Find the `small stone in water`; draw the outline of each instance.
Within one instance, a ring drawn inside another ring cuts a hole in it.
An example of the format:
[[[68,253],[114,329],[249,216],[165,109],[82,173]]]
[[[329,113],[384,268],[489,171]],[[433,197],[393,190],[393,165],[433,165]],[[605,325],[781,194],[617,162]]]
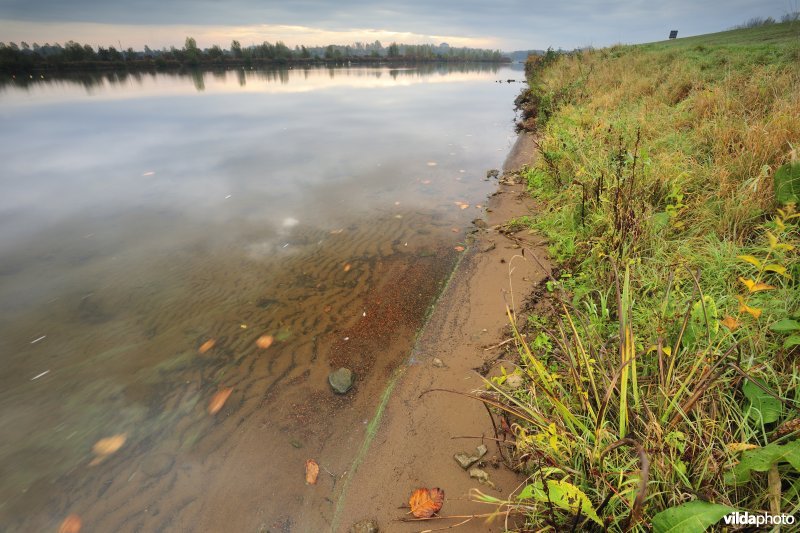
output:
[[[353,384],[354,380],[352,371],[346,368],[339,368],[339,369],[329,374],[329,383],[336,393],[343,394],[349,391]]]
[[[350,529],[350,533],[379,533],[379,527],[377,521],[372,519],[366,519],[358,522],[353,525]]]
[[[481,458],[488,452],[488,448],[483,444],[477,446],[476,450],[479,458]]]

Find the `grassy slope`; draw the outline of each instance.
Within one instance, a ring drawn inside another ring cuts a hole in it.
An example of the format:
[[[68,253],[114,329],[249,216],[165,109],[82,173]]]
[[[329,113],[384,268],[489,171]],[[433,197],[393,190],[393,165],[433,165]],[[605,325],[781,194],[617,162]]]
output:
[[[744,472],[735,464],[765,457],[775,446],[800,452],[797,436],[800,370],[791,331],[800,315],[797,217],[774,201],[772,177],[778,167],[795,158],[800,144],[800,25],[780,24],[636,46],[623,46],[548,59],[532,58],[526,107],[537,123],[541,157],[524,176],[543,205],[541,216],[529,225],[549,238],[551,255],[564,267],[560,279],[548,284],[553,312],[527,316],[528,344],[519,343],[520,373],[528,380],[524,392],[507,392],[505,377],[492,381],[516,419],[517,455],[530,477],[524,510],[536,526],[560,530],[573,524],[573,511],[581,500],[583,529],[592,525],[592,510],[611,530],[646,529],[660,511],[697,499],[743,510],[800,513],[800,462],[777,461],[773,472]],[[644,487],[642,456],[649,461],[649,480]],[[710,516],[721,509],[702,504]]]

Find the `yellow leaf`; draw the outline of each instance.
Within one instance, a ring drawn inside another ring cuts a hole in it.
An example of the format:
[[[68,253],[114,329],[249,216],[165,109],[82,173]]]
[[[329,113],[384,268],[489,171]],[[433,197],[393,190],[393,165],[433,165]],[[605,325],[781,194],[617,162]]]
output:
[[[747,312],[752,316],[757,319],[761,316],[762,310],[758,308],[756,308],[749,306],[744,302],[744,298],[741,296],[737,296],[737,300],[739,301],[739,312]]]
[[[775,289],[775,287],[764,283],[754,281],[750,279],[746,279],[742,277],[738,277],[740,281],[747,286],[748,290],[752,293],[762,291]]]
[[[767,230],[766,233],[767,239],[768,237],[769,245],[770,249],[775,249],[778,244],[778,240],[776,236],[774,236],[771,232]]]
[[[734,318],[730,316],[726,315],[724,319],[721,322],[721,324],[731,331],[735,331],[740,325],[738,321]]]
[[[755,449],[759,447],[759,446],[753,444],[745,443],[728,443],[727,446],[728,450],[734,453]]]
[[[662,348],[662,350],[667,356],[671,356],[671,347],[667,346],[666,346]]]
[[[791,277],[787,273],[787,269],[781,265],[773,264],[768,264],[763,267],[764,271],[768,271],[778,273],[776,274],[782,275],[786,277]]]
[[[751,264],[757,268],[761,268],[762,267],[762,263],[755,257],[751,255],[740,255],[736,257],[741,260]]]

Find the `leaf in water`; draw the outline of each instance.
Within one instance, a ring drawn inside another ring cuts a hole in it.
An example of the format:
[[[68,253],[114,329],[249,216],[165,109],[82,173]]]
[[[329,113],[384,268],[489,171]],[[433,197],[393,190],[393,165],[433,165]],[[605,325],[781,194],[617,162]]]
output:
[[[348,263],[344,265],[343,270],[344,272],[348,272],[352,267],[351,264]]]
[[[463,203],[459,205],[459,208],[463,210],[463,209],[467,209],[469,206],[469,204],[465,203]]]
[[[316,484],[320,468],[317,462],[312,459],[308,459],[305,464],[305,472],[306,484],[312,485]]]
[[[334,235],[339,234],[341,234],[344,230],[344,228],[340,228],[340,229],[330,231],[330,234]]]
[[[775,287],[764,283],[758,282],[753,281],[755,280],[739,277],[739,279],[748,289],[752,293],[762,291],[775,289]]]
[[[58,530],[58,533],[79,533],[82,528],[82,521],[80,517],[76,514],[71,514],[64,519],[61,524]]]
[[[433,161],[429,161],[428,163],[427,161],[427,166],[433,167],[438,165],[437,164],[437,163]]]
[[[452,228],[451,227],[451,231],[455,233],[457,233],[461,230],[458,228],[454,228],[456,227]]]
[[[431,183],[431,180],[422,180],[421,184],[427,185]]]
[[[90,466],[95,466],[101,463],[110,455],[118,451],[124,444],[127,438],[127,433],[122,433],[98,440],[94,445],[92,450],[96,457],[90,462]]]
[[[256,341],[256,346],[262,349],[267,349],[272,345],[274,341],[274,337],[270,335],[261,335]]]
[[[466,249],[462,246],[457,246],[453,248],[455,249],[454,250],[458,252],[462,252]]]
[[[652,521],[654,533],[703,533],[710,526],[716,523],[725,516],[736,511],[730,507],[699,500],[695,500],[660,512],[654,516]]]
[[[760,388],[757,384],[748,379],[742,388],[743,393],[749,402],[749,416],[756,421],[760,420],[764,424],[772,423],[778,420],[782,412],[782,403],[777,399]],[[763,381],[760,385],[764,385]]]
[[[210,350],[214,347],[216,342],[215,339],[210,339],[201,344],[201,345],[198,349],[199,354],[204,354]]]
[[[734,331],[739,328],[740,324],[736,319],[728,315],[721,321],[721,324],[731,331]]]
[[[445,495],[443,490],[439,488],[419,488],[413,492],[410,498],[409,503],[413,516],[417,518],[429,518],[439,511],[443,505]]]
[[[287,340],[291,337],[291,331],[287,328],[283,328],[285,329],[281,329],[276,335],[274,339],[280,342],[283,342]]]
[[[225,388],[214,394],[209,403],[207,410],[210,415],[214,415],[220,411],[228,399],[232,392],[233,388]]]

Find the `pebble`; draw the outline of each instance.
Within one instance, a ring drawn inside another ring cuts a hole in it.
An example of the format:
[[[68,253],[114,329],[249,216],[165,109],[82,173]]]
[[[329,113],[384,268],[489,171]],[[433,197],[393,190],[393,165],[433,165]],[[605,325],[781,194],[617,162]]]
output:
[[[476,449],[475,455],[468,455],[464,452],[456,453],[453,457],[465,471],[471,466],[479,461],[488,451],[487,447],[481,443]],[[472,475],[472,472],[469,473]]]
[[[433,366],[439,368],[443,368],[445,365],[443,361],[439,358],[433,358],[432,362]]]
[[[346,368],[340,368],[337,370],[330,373],[328,379],[329,383],[336,393],[343,394],[348,392],[352,386],[354,381],[354,377],[352,371]]]
[[[473,226],[474,225],[480,229],[485,229],[489,226],[488,225],[486,221],[480,218],[477,218],[472,221]]]
[[[511,374],[506,377],[505,385],[506,384],[510,390],[516,390],[522,387],[523,383],[523,379],[521,375],[517,374]]]
[[[373,519],[366,519],[358,522],[353,525],[350,529],[350,533],[379,533],[380,530],[377,521]]]

